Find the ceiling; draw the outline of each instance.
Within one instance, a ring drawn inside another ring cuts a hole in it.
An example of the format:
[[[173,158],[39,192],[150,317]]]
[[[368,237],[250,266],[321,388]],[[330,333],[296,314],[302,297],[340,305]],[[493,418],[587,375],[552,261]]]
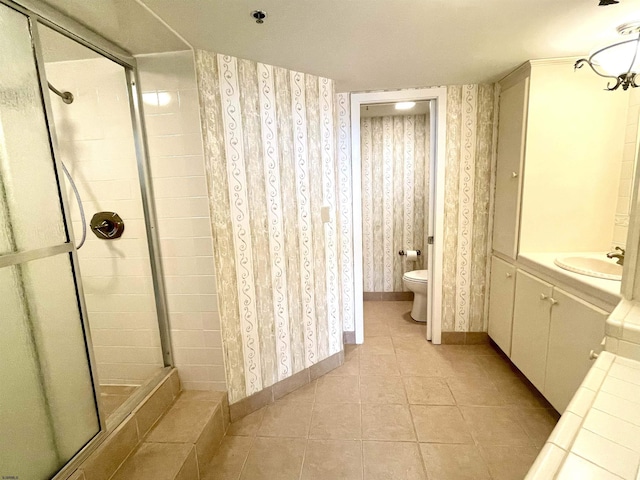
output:
[[[232,55],[336,79],[337,91],[359,91],[495,81],[526,60],[533,59],[584,55],[615,33],[615,26],[640,16],[640,0],[622,0],[616,5],[598,7],[598,0],[179,0],[141,0],[196,48]],[[268,16],[264,24],[258,26],[249,14],[255,9],[265,10]]]
[[[100,58],[104,58],[99,54],[75,41],[61,34],[54,30],[39,24],[38,28],[44,59],[46,63],[52,62],[71,61]]]
[[[181,36],[194,47],[245,58],[334,79],[339,92],[406,88],[495,81],[528,59],[581,56],[616,37],[615,26],[640,18],[640,0],[620,0],[619,4],[599,8],[597,0],[99,0],[44,0],[49,4],[111,40],[133,54],[186,49]],[[258,26],[249,14],[255,9],[265,10],[268,16],[264,24]]]
[[[41,0],[46,4],[101,35],[133,55],[185,50],[191,48],[180,37],[173,32],[144,5],[140,2],[131,0]]]
[[[395,107],[395,103],[386,103],[378,104],[362,105],[360,109],[360,114],[361,118],[366,117],[400,116],[411,115],[420,115],[427,114],[430,109],[430,100],[425,101],[418,101],[413,108],[406,110],[397,110]]]

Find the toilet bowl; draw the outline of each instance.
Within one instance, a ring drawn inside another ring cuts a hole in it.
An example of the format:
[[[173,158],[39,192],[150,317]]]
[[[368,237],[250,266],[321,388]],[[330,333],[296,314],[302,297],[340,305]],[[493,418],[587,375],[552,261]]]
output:
[[[413,307],[411,312],[411,316],[415,321],[422,322],[427,322],[427,317],[428,307],[427,303],[428,277],[428,270],[413,270],[415,271],[406,272],[403,276],[403,280],[405,287],[414,293]]]

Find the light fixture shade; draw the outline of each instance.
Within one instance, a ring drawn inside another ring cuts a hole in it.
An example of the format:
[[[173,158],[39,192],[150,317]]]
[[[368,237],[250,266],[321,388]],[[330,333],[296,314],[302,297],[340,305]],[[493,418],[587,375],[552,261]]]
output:
[[[636,81],[636,75],[640,80],[640,21],[621,25],[618,29],[618,34],[632,36],[631,40],[627,40],[604,47],[591,54],[588,58],[579,59],[575,64],[575,69],[580,69],[586,64],[599,76],[612,80],[607,85],[607,90],[612,91],[617,90],[620,86],[625,91],[630,87],[635,88],[640,86]]]
[[[615,44],[604,48],[598,51],[591,56],[591,61],[593,65],[599,67],[608,75],[616,77],[623,74],[640,72],[640,56],[638,51],[640,42],[637,38],[631,40]]]
[[[395,109],[398,110],[407,110],[412,108],[415,106],[416,102],[415,102],[409,101],[411,102],[399,102],[395,104]]]

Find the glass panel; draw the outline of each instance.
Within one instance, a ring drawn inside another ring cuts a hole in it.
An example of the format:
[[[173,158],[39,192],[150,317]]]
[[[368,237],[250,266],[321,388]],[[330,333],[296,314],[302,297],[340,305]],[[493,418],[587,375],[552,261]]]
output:
[[[67,241],[59,199],[58,187],[52,158],[48,133],[46,126],[27,18],[4,5],[0,5],[0,65],[4,65],[0,72],[0,254],[34,249],[61,244]]]
[[[0,269],[0,295],[2,299],[2,312],[0,330],[0,430],[2,436],[0,440],[0,478],[10,476],[33,479],[48,478],[57,470],[58,459],[54,446],[54,440],[50,417],[47,412],[41,372],[22,289],[18,279],[18,273],[15,267]]]
[[[2,333],[0,337],[0,396],[2,400],[0,412],[0,429],[3,439],[0,457],[1,475],[12,475],[32,479],[49,478],[83,447],[100,429],[83,331],[78,306],[69,255],[65,254],[0,269],[0,297],[3,301]]]
[[[45,26],[37,25],[43,50],[47,80],[60,92],[70,92],[73,96],[73,103],[67,103],[57,94],[50,92],[51,104],[60,161],[66,166],[71,175],[62,177],[61,184],[67,199],[76,245],[82,237],[83,228],[79,205],[88,223],[96,213],[103,211],[116,212],[125,222],[123,237],[110,240],[101,239],[88,228],[85,243],[78,251],[82,282],[96,363],[103,400],[104,413],[111,414],[141,385],[158,373],[164,366],[161,348],[145,219],[141,195],[125,68]],[[72,179],[80,195],[79,203],[73,190]]]
[[[99,425],[87,351],[77,297],[70,256],[65,254],[25,263],[22,267],[27,302],[42,368],[48,402],[53,422],[57,447],[62,459],[68,460],[99,431]]]

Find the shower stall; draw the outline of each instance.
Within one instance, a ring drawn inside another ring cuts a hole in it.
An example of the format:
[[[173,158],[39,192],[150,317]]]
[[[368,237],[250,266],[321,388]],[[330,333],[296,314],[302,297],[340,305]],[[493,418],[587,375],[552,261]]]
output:
[[[105,438],[168,373],[172,361],[150,181],[134,59],[121,49],[86,31],[82,38],[61,27],[56,19],[46,18],[9,0],[0,0],[0,193],[0,431],[0,477],[27,479],[63,478]]]

